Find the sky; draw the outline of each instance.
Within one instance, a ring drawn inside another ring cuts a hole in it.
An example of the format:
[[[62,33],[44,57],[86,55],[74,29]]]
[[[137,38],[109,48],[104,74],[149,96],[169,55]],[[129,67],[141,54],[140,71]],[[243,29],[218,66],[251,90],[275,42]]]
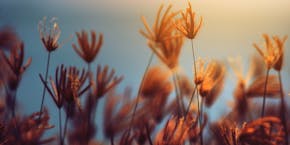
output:
[[[93,66],[97,66],[97,64],[108,64],[111,68],[115,68],[118,75],[124,75],[125,79],[119,87],[131,86],[137,88],[143,74],[150,54],[150,50],[146,44],[146,40],[139,34],[139,30],[144,28],[140,18],[143,16],[152,24],[158,8],[161,4],[172,4],[174,10],[181,10],[187,7],[187,0],[81,0],[12,0],[0,0],[0,26],[5,25],[9,25],[13,26],[25,43],[26,53],[26,57],[31,56],[33,61],[23,78],[22,85],[19,89],[19,100],[24,100],[20,105],[26,113],[37,111],[40,106],[40,96],[42,88],[41,83],[38,77],[38,73],[44,73],[46,56],[47,54],[41,43],[37,29],[38,22],[45,16],[50,17],[57,17],[61,31],[60,41],[63,42],[62,47],[53,54],[52,58],[50,74],[54,72],[55,68],[58,64],[75,65],[81,67],[85,67],[83,61],[78,57],[71,47],[71,43],[77,43],[74,33],[83,30],[89,30],[93,29],[104,34],[104,44]],[[194,45],[198,57],[210,59],[217,59],[226,62],[228,57],[241,57],[243,61],[247,62],[250,57],[257,52],[252,45],[256,41],[259,45],[263,40],[261,35],[265,33],[272,35],[284,36],[290,34],[290,0],[225,0],[191,0],[192,6],[197,15],[203,17],[204,23],[199,34],[194,41]],[[226,111],[225,107],[228,101],[223,100],[230,99],[235,82],[232,72],[228,66],[229,71],[224,92],[221,97],[213,107],[212,119],[217,118]],[[180,57],[180,64],[185,74],[192,78],[192,56],[189,42],[186,42]],[[286,64],[285,69],[283,73],[286,86],[286,90],[290,90],[289,86],[290,82],[289,74],[290,70],[289,64]],[[289,50],[289,39],[286,43],[285,58],[285,62],[289,62],[290,53]],[[51,99],[47,94],[46,98],[47,106],[54,106]],[[56,110],[51,109],[52,118],[57,116]],[[56,122],[53,118],[51,123],[56,124]],[[158,64],[158,58],[153,60]],[[100,109],[98,113],[103,113]]]

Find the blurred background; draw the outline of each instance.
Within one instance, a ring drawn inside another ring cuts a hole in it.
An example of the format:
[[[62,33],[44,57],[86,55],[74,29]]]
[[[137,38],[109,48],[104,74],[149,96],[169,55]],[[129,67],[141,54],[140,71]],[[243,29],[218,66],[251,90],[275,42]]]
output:
[[[64,43],[52,56],[49,74],[53,74],[58,64],[73,65],[80,67],[87,67],[84,63],[77,55],[71,47],[72,43],[77,43],[75,32],[83,30],[93,30],[104,33],[104,44],[92,68],[96,68],[97,64],[108,65],[116,70],[117,74],[126,76],[124,80],[119,87],[120,92],[127,86],[131,86],[136,92],[148,61],[151,50],[147,47],[145,38],[139,34],[139,30],[144,29],[141,19],[141,15],[145,16],[148,22],[152,24],[160,4],[173,4],[173,9],[180,10],[187,8],[187,0],[85,0],[45,0],[0,0],[0,26],[8,25],[13,27],[25,44],[26,57],[31,56],[33,60],[31,65],[25,73],[18,92],[17,97],[20,103],[20,112],[26,114],[38,111],[40,106],[42,89],[42,85],[38,76],[39,73],[44,74],[47,53],[40,40],[38,29],[38,23],[45,15],[49,18],[53,17],[57,17],[61,31],[60,41]],[[257,53],[252,45],[255,41],[260,45],[263,41],[261,36],[263,33],[282,36],[290,34],[290,0],[238,0],[234,1],[230,0],[209,0],[205,1],[191,0],[192,6],[197,15],[203,17],[204,23],[197,37],[194,41],[194,45],[198,57],[210,59],[217,59],[226,62],[228,57],[240,57],[245,66],[245,71],[247,71],[248,61],[253,54]],[[214,120],[218,118],[227,111],[227,105],[231,100],[236,81],[232,71],[228,65],[228,70],[227,79],[224,91],[213,107],[207,110],[210,115],[210,120]],[[189,41],[186,41],[180,57],[181,70],[192,79],[192,55]],[[283,81],[286,91],[290,93],[290,65],[289,61],[290,53],[289,49],[290,45],[288,40],[285,45],[285,67],[283,73]],[[57,110],[50,97],[47,93],[45,105],[49,108],[51,119],[51,124],[57,125]],[[102,120],[102,105],[99,105],[97,119],[98,125],[101,130]],[[103,138],[99,129],[97,138]],[[158,63],[158,59],[154,58],[155,63]],[[50,133],[54,133],[58,130],[54,130]]]

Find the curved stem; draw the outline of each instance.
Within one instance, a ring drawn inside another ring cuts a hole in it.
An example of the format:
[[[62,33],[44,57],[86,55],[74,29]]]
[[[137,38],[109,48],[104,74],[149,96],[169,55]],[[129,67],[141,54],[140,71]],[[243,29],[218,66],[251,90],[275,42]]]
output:
[[[267,69],[266,75],[266,79],[264,87],[263,102],[262,108],[261,117],[264,117],[264,112],[265,108],[266,100],[267,86],[269,73],[270,69]]]
[[[280,95],[281,99],[280,110],[280,116],[283,126],[285,134],[285,141],[286,145],[288,145],[289,142],[288,137],[287,119],[286,112],[287,111],[286,106],[284,95],[282,80],[281,72],[279,70],[278,72],[279,81],[280,87]]]
[[[149,59],[148,62],[148,63],[146,67],[145,72],[144,72],[142,80],[137,94],[137,98],[136,103],[134,107],[132,117],[130,123],[128,134],[129,135],[133,124],[136,111],[136,109],[137,109],[140,97],[140,94],[144,84],[143,85],[144,81],[144,80],[146,76],[148,71],[153,59],[154,54],[152,51]]]
[[[45,79],[45,83],[47,83],[49,68],[51,53],[52,52],[48,52],[47,62],[46,66]],[[39,119],[40,119],[42,114],[44,101],[45,99],[45,94],[46,92],[45,85],[43,85],[42,99],[40,109],[39,113],[40,111]]]

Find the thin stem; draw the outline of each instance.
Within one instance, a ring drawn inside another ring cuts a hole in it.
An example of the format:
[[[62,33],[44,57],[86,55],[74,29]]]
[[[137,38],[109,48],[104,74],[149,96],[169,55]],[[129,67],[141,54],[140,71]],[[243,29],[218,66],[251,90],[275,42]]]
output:
[[[45,79],[45,83],[47,83],[49,68],[51,53],[52,52],[48,52],[47,62],[46,66]],[[39,119],[40,119],[42,114],[44,101],[45,99],[45,94],[46,92],[45,85],[43,85],[42,99],[40,109],[39,113],[40,111]]]
[[[182,113],[183,115],[182,109],[180,103],[181,105],[180,100],[181,102],[179,95],[178,90],[176,77],[174,72],[172,70],[172,74],[173,76],[172,77],[174,85],[176,95],[177,107],[178,111],[178,115],[180,118]]]
[[[89,130],[91,118],[91,113],[93,109],[92,106],[93,101],[94,101],[92,93],[92,89],[90,87],[89,91],[88,100],[89,98],[88,105],[88,110],[91,112],[87,113],[87,125],[85,130],[86,132],[86,137],[89,137]],[[88,67],[87,65],[88,69],[89,75],[89,83],[91,83],[93,81],[91,69],[91,64],[89,63],[87,63]],[[87,139],[86,142],[87,145],[89,144],[89,139]]]
[[[64,145],[66,133],[67,133],[68,117],[66,114],[65,122],[64,131],[62,141],[62,145]]]
[[[181,106],[182,108],[181,109],[184,116],[185,114],[185,109],[184,111],[185,107],[182,97],[179,85],[180,80],[179,82],[179,76],[177,72],[175,72],[176,82],[178,92],[180,100]]]
[[[286,119],[287,121],[286,110],[287,112],[286,107],[286,105],[284,97],[282,80],[281,71],[278,71],[279,82],[280,86],[280,95],[281,99],[280,112],[280,117],[282,121],[284,127],[285,137],[286,145],[288,145],[289,141],[288,140],[288,132],[287,123]]]
[[[140,97],[140,94],[144,84],[144,80],[146,76],[148,71],[153,59],[154,54],[152,51],[149,59],[148,62],[148,63],[146,67],[145,72],[144,72],[142,80],[137,94],[137,98],[136,103],[134,107],[132,117],[130,123],[128,134],[129,135],[133,124],[136,111],[136,109],[137,109]]]
[[[203,145],[203,130],[201,129],[202,125],[203,117],[203,107],[204,103],[203,102],[203,98],[201,98],[201,103],[200,108],[201,106],[200,111],[200,117],[199,115],[200,120],[199,118],[200,124],[199,123],[200,130],[200,141],[201,145]]]
[[[197,88],[197,86],[195,86],[193,92],[192,93],[192,97],[191,95],[190,101],[187,108],[185,116],[187,116],[190,109],[191,104],[192,104],[193,99]]]
[[[62,138],[62,125],[61,121],[62,123],[61,118],[61,109],[58,109],[59,115],[59,132],[60,144],[63,145]]]
[[[261,117],[264,117],[264,112],[265,108],[266,100],[267,86],[269,73],[270,69],[267,69],[266,75],[266,79],[264,89],[263,99],[263,103],[262,108]]]
[[[193,57],[194,67],[195,79],[197,74],[196,61],[195,54],[193,44],[193,39],[191,39],[191,44]]]

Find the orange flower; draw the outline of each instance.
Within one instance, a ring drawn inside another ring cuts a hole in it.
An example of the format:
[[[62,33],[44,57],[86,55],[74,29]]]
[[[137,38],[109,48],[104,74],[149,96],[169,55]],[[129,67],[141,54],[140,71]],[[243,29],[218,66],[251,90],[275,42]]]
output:
[[[158,46],[154,46],[154,44],[149,43],[149,46],[152,50],[159,58],[160,60],[172,70],[176,69],[177,65],[178,67],[179,60],[179,56],[181,51],[182,45],[183,47],[184,38],[183,36],[179,36],[177,37],[173,37],[169,39],[162,41],[159,47]]]
[[[179,13],[177,12],[171,12],[171,10],[172,6],[170,4],[167,8],[164,13],[162,17],[161,16],[161,12],[163,8],[163,5],[161,5],[157,13],[157,18],[156,16],[155,22],[151,29],[145,18],[142,15],[142,20],[147,32],[147,33],[142,30],[140,30],[140,33],[146,38],[147,38],[150,43],[156,43],[157,46],[161,41],[162,41],[171,37],[172,32],[175,28],[173,24],[172,24],[174,16],[175,16]]]
[[[198,25],[196,25],[195,16],[195,12],[193,12],[190,2],[188,2],[188,6],[189,5],[185,12],[182,12],[182,17],[181,21],[178,21],[177,25],[176,23],[176,27],[181,33],[182,31],[183,35],[190,39],[194,39],[196,36],[201,27],[203,22],[203,18],[201,17]]]
[[[254,43],[253,45],[257,50],[259,53],[263,58],[268,69],[270,69],[274,67],[276,64],[276,68],[280,68],[281,70],[281,66],[279,66],[279,63],[277,63],[279,59],[282,59],[281,57],[282,54],[283,56],[283,45],[286,39],[285,37],[283,40],[278,39],[278,37],[275,37],[274,40],[276,41],[276,45],[274,45],[272,41],[269,36],[270,35],[264,34],[263,36],[265,40],[265,47],[266,51],[262,51],[262,50],[258,45]],[[281,61],[280,65],[282,64],[282,60]]]
[[[47,25],[47,18],[45,17],[40,21],[38,25],[38,30],[40,34],[40,37],[45,47],[48,52],[51,52],[55,50],[59,47],[58,40],[60,36],[61,31],[59,27],[55,17],[51,18],[51,19]]]
[[[98,53],[103,43],[103,35],[101,32],[99,35],[98,42],[96,36],[96,32],[92,30],[91,33],[91,44],[88,39],[88,35],[86,31],[83,30],[82,32],[76,32],[77,37],[78,39],[78,43],[80,47],[81,48],[76,48],[78,47],[74,44],[72,44],[72,46],[78,55],[84,60],[88,63],[90,63],[94,60]]]
[[[277,61],[274,65],[274,69],[278,71],[280,71],[282,68],[284,56],[284,44],[288,37],[289,36],[284,36],[283,39],[279,38],[278,36],[274,36],[273,39],[275,42],[279,52],[281,54]]]

